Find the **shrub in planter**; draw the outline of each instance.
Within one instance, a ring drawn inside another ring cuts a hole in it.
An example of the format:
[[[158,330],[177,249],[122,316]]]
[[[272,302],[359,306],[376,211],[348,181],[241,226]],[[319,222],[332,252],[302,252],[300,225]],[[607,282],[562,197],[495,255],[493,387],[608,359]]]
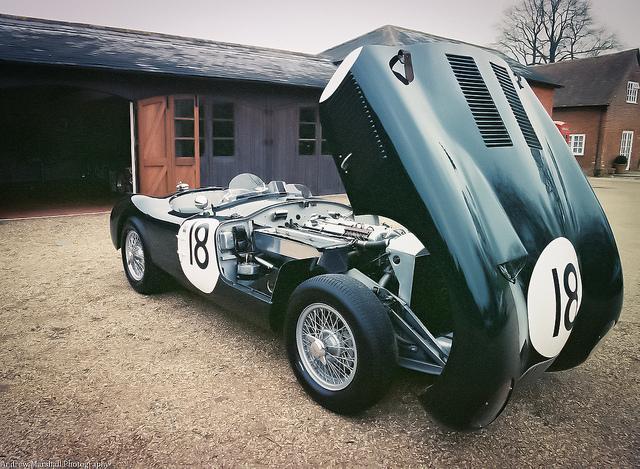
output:
[[[628,160],[626,156],[622,155],[618,155],[613,161],[613,165],[615,169],[615,173],[617,174],[621,174],[625,172],[626,170],[627,162]]]
[[[623,155],[617,155],[613,162],[615,164],[622,164],[626,165],[627,163],[627,157]]]

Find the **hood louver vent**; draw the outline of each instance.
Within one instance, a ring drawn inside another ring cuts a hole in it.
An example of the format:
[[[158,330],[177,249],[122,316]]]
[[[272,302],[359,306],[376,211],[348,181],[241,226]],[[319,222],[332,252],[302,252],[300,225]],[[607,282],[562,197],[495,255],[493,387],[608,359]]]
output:
[[[541,146],[516,90],[512,80],[508,72],[504,67],[491,63],[491,66],[510,105],[518,124],[529,147],[534,148],[541,149]]]
[[[497,147],[512,146],[512,142],[505,126],[488,89],[473,58],[466,56],[447,54],[447,58],[465,97],[484,142],[487,147]]]

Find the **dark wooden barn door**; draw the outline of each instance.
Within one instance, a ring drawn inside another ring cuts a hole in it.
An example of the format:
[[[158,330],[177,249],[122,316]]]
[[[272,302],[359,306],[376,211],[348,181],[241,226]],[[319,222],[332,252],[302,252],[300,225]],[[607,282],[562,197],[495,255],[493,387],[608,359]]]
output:
[[[262,96],[231,96],[200,97],[200,111],[203,149],[201,154],[202,186],[221,186],[226,187],[231,179],[240,173],[247,172],[255,174],[267,182],[271,179],[271,172],[267,157],[268,137],[268,123],[267,100]]]
[[[198,104],[194,96],[161,96],[138,101],[138,114],[139,170],[140,192],[147,195],[162,196],[175,192],[176,183],[183,182],[194,188],[200,187]]]
[[[299,183],[307,185],[315,195],[344,192],[332,158],[324,153],[325,145],[322,141],[322,134],[317,113],[317,102],[315,97],[289,94],[230,94],[199,97],[201,182],[203,186],[227,186],[232,177],[244,172],[256,174],[266,182],[273,180],[281,180],[291,183]],[[310,118],[313,123],[306,123]]]
[[[300,106],[299,99],[284,96],[271,98],[269,109],[270,127],[269,148],[272,176],[273,180],[283,180],[289,183],[299,183],[307,185],[314,194],[319,194],[318,175],[318,159],[316,155],[300,155],[299,148],[299,120]]]
[[[318,156],[318,195],[337,194],[341,194],[345,192],[345,190],[341,180],[332,156],[328,155],[322,154]]]

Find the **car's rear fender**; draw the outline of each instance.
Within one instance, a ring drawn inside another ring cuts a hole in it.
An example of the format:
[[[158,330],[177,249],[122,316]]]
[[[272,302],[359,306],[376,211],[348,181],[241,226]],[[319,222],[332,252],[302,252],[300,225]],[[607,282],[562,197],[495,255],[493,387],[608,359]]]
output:
[[[110,232],[112,243],[116,249],[120,249],[121,245],[122,230],[124,229],[124,225],[127,219],[139,212],[135,206],[131,203],[131,194],[128,195],[118,200],[111,211],[110,218]]]

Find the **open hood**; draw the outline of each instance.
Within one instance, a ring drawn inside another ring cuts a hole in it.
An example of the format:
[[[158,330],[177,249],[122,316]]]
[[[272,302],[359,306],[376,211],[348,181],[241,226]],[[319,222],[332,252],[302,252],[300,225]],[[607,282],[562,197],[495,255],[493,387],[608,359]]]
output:
[[[355,50],[344,60],[322,94],[320,105],[322,129],[333,149],[335,162],[355,212],[377,214],[392,218],[411,230],[429,250],[432,270],[447,282],[446,301],[455,325],[454,342],[449,361],[438,383],[429,389],[425,404],[438,400],[440,404],[435,416],[454,427],[484,426],[502,409],[516,382],[530,369],[564,369],[580,364],[619,317],[622,301],[622,271],[614,238],[603,211],[562,136],[523,77],[515,75],[503,59],[484,50],[466,45],[439,43],[408,46],[402,49],[384,46],[368,46]]]

